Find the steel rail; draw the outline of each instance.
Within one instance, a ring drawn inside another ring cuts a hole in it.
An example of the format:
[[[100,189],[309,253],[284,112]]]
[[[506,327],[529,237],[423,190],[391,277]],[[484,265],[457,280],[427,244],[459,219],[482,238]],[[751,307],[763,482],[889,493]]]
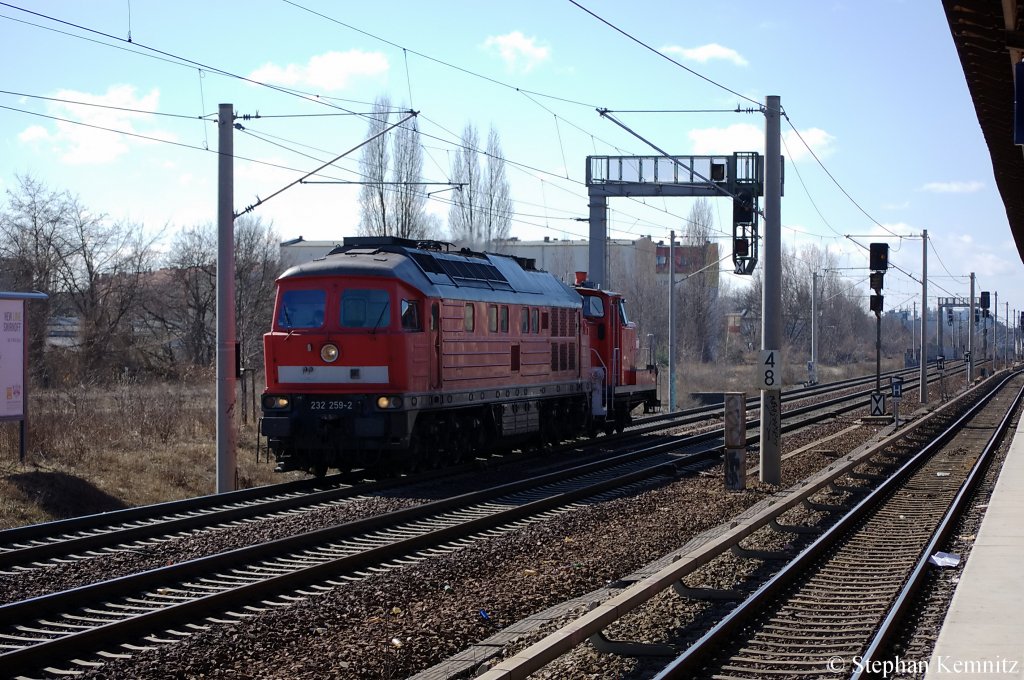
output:
[[[199,577],[243,563],[250,563],[347,537],[363,534],[435,514],[561,481],[570,477],[594,473],[614,465],[627,463],[721,438],[720,430],[693,435],[618,456],[529,479],[430,503],[305,534],[196,559],[188,562],[19,602],[0,606],[0,617],[9,621],[33,620],[71,608],[79,609],[83,601],[106,600]],[[475,519],[456,527],[431,532],[365,553],[332,560],[285,575],[160,609],[135,618],[109,623],[74,636],[67,636],[0,655],[0,661],[7,667],[29,667],[54,657],[67,655],[59,649],[86,649],[127,631],[137,636],[140,630],[154,630],[239,602],[250,602],[266,593],[276,592],[337,574],[339,569],[354,570],[401,555],[405,555],[489,528],[586,497],[718,456],[720,447],[713,446],[670,462],[661,462],[625,477],[620,476],[569,494],[525,504],[507,514]],[[821,411],[821,403],[812,408]]]
[[[679,555],[679,559],[653,574],[644,577],[628,588],[514,656],[506,659],[478,676],[487,680],[523,680],[556,658],[567,652],[650,599],[771,521],[852,470],[897,441],[907,438],[955,406],[955,402],[949,402],[909,427],[900,430],[883,442],[871,445],[866,451],[830,466],[792,490],[787,497],[771,500],[765,507],[753,514],[746,513],[730,521],[724,534],[717,530],[696,548]],[[961,396],[966,399],[973,398],[991,387],[993,381],[985,381]]]
[[[875,659],[877,654],[885,648],[895,633],[896,627],[904,618],[924,578],[929,558],[948,537],[956,522],[964,513],[970,500],[988,468],[991,459],[1001,443],[1024,396],[1023,386],[985,447],[930,540],[921,552],[914,569],[862,656],[864,660]],[[854,671],[850,680],[876,676],[867,671],[868,664],[860,664]]]
[[[692,677],[698,663],[713,650],[721,645],[762,607],[764,602],[778,595],[804,571],[812,562],[820,557],[869,513],[892,491],[914,472],[920,464],[947,442],[993,398],[1003,386],[1017,374],[1006,376],[942,432],[902,464],[897,470],[853,507],[850,511],[829,528],[763,585],[659,673],[654,680],[682,677]]]
[[[481,516],[334,559],[326,558],[315,564],[201,596],[174,603],[118,621],[0,653],[0,664],[7,670],[29,671],[54,660],[66,660],[80,651],[137,639],[144,634],[212,615],[236,605],[249,604],[277,594],[381,564],[501,527],[665,474],[675,474],[677,470],[715,455],[711,451],[663,461],[623,474],[612,474],[604,479]],[[58,593],[0,606],[0,619],[7,621],[34,621],[53,614],[68,614],[118,598],[134,596],[134,602],[151,602],[155,597],[149,591],[161,588],[168,594],[182,594],[186,582],[232,568],[241,575],[239,565],[315,547],[325,551],[331,542],[392,528],[399,529],[412,522],[481,503],[496,502],[512,493],[537,490],[538,480],[524,480],[481,492],[472,493],[342,525],[224,553]],[[566,481],[566,473],[555,473],[543,481],[548,484]],[[45,623],[36,623],[31,629],[47,628]],[[12,636],[6,635],[7,645],[13,646]]]

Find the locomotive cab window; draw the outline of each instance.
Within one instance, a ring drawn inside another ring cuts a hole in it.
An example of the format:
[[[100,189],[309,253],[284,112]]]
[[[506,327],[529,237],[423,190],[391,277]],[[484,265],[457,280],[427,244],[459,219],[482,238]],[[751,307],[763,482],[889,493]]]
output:
[[[509,333],[509,307],[504,305],[500,307],[499,314],[499,328],[502,333]]]
[[[585,317],[592,318],[601,318],[605,316],[604,302],[602,298],[595,296],[585,296],[584,299],[583,312]]]
[[[521,334],[526,335],[529,331],[529,307],[521,307],[521,320],[520,318],[521,325],[520,330]]]
[[[624,299],[620,299],[618,302],[618,306],[620,318],[621,322],[624,326],[629,324],[629,319],[626,312]]]
[[[345,328],[358,328],[379,329],[389,327],[391,322],[390,315],[390,301],[388,293],[384,290],[372,289],[347,289],[342,293],[341,304],[341,325]]]
[[[287,329],[318,328],[323,326],[326,301],[326,293],[322,290],[287,290],[282,293],[277,322],[279,328]]]
[[[420,311],[420,304],[419,300],[407,300],[403,299],[401,303],[401,324],[403,330],[412,331],[422,331],[422,327]]]
[[[474,331],[475,325],[475,309],[472,303],[468,303],[465,305],[464,328],[465,332],[470,332]]]
[[[498,330],[498,309],[496,305],[488,305],[488,331],[495,334]]]

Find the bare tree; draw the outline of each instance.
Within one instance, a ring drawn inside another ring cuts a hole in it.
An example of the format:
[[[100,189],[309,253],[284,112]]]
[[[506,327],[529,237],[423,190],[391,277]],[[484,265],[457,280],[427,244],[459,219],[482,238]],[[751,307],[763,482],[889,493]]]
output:
[[[153,266],[155,238],[146,239],[141,226],[124,222],[109,223],[105,215],[93,214],[74,198],[71,203],[63,241],[64,247],[56,267],[57,280],[71,310],[79,319],[79,353],[81,377],[96,378],[110,377],[122,368],[127,368],[126,359],[135,342],[134,322],[139,316],[140,293],[144,274]]]
[[[478,135],[475,127],[470,122],[464,130],[452,164],[452,182],[460,185],[449,212],[449,229],[452,240],[464,246],[477,250],[493,249],[496,243],[509,238],[512,213],[512,200],[498,133],[493,127],[489,131],[487,150],[481,154]],[[486,157],[486,165],[481,160],[481,156]]]
[[[212,224],[182,229],[176,234],[166,261],[166,267],[152,277],[145,305],[149,329],[155,339],[147,358],[163,372],[178,373],[186,366],[212,366],[216,355],[216,229]],[[243,365],[254,368],[262,365],[262,335],[270,328],[276,278],[280,272],[279,239],[271,224],[263,222],[261,217],[243,216],[235,221],[234,241],[236,332]]]
[[[145,304],[149,329],[154,340],[147,355],[153,364],[168,373],[178,373],[183,365],[206,366],[212,365],[216,351],[215,323],[216,307],[216,231],[212,225],[183,228],[174,236],[165,266],[150,281]]]
[[[511,230],[512,203],[509,183],[507,179],[499,135],[492,125],[488,136],[486,173],[483,189],[483,241],[486,249],[493,249],[495,243],[508,238]]]
[[[275,280],[280,273],[279,250],[279,238],[271,223],[264,224],[260,217],[244,216],[235,220],[234,256],[235,260],[236,334],[240,345],[243,365],[252,368],[261,366],[263,362],[262,335],[270,329],[273,310]]]
[[[0,255],[9,285],[14,289],[44,292],[51,298],[26,305],[29,328],[28,350],[31,356],[38,358],[43,356],[48,322],[58,289],[56,271],[63,247],[64,228],[71,210],[71,199],[69,194],[49,190],[44,184],[30,176],[16,176],[17,188],[7,190],[7,206],[0,214]],[[46,374],[44,361],[30,361],[30,371],[34,379],[45,381]]]
[[[361,235],[384,236],[389,234],[389,216],[390,202],[388,198],[387,185],[390,161],[387,135],[381,135],[374,138],[364,146],[360,166],[363,182],[360,192],[361,221],[357,231]],[[384,94],[375,100],[367,134],[368,138],[379,134],[390,125],[391,105],[390,98]]]
[[[873,357],[874,319],[869,317],[866,305],[860,297],[856,285],[839,277],[835,255],[810,244],[798,252],[791,248],[784,248],[782,254],[782,303],[784,353],[793,361],[810,357],[811,293],[813,272],[819,273],[819,326],[821,333],[819,344],[819,361],[823,364],[847,364]],[[759,269],[743,297],[743,306],[760,311],[763,281],[762,273]]]
[[[718,286],[719,270],[711,240],[714,221],[714,216],[709,200],[702,198],[694,202],[687,219],[688,223],[684,232],[683,254],[689,258],[686,267],[692,273],[678,284],[677,298],[684,313],[677,315],[678,334],[685,352],[698,361],[713,361],[721,335],[717,331],[721,326],[722,314],[718,301]]]
[[[435,236],[438,231],[436,218],[430,217],[426,211],[426,194],[422,188],[423,153],[416,119],[412,119],[397,127],[393,134],[375,137],[363,147],[363,155],[360,162],[363,184],[360,193],[361,220],[358,230],[359,235],[394,236],[411,239],[420,239]],[[390,99],[385,95],[376,100],[367,133],[368,138],[378,135],[390,125],[392,111]]]
[[[412,119],[398,128],[394,137],[393,149],[394,163],[393,186],[390,193],[393,205],[391,212],[394,222],[391,233],[402,238],[419,239],[429,236],[430,226],[425,210],[426,196],[421,186],[423,158],[416,119]]]
[[[466,247],[477,250],[484,246],[482,218],[483,206],[481,171],[478,146],[479,142],[476,128],[470,123],[464,128],[459,147],[456,151],[452,167],[452,182],[461,185],[453,197],[453,202],[449,212],[449,230],[453,241]]]

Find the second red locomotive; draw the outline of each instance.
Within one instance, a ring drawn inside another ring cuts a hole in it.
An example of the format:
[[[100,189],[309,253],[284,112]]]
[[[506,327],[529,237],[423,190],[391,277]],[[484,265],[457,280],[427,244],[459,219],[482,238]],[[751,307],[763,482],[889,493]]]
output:
[[[367,468],[385,471],[460,461],[488,449],[554,442],[601,430],[623,429],[637,406],[650,410],[658,404],[656,367],[639,364],[639,340],[619,294],[583,286],[571,287],[521,257],[447,250],[447,244],[382,237],[351,237],[324,258],[288,269],[278,280],[273,329],[264,336],[266,383],[261,428],[281,470],[302,469],[322,476],[330,468]]]

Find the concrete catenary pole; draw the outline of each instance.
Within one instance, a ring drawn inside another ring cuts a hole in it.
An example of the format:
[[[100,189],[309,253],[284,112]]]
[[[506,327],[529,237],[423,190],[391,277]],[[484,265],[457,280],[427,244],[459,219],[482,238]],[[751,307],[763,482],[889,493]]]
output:
[[[975,272],[970,272],[970,306],[968,324],[968,352],[970,359],[967,363],[967,371],[968,383],[973,383],[974,377],[974,363],[976,359],[974,348],[975,326]]]
[[[819,316],[818,305],[818,274],[815,270],[812,274],[811,322],[811,369],[809,377],[809,381],[813,384],[817,384],[818,362]]]
[[[216,290],[217,324],[216,335],[217,345],[216,374],[217,420],[216,424],[217,466],[216,479],[217,493],[232,491],[236,489],[236,436],[233,419],[236,396],[235,359],[235,310],[233,232],[233,105],[219,104],[218,189],[218,244]]]
[[[994,291],[993,307],[994,321],[993,330],[992,353],[992,371],[997,370],[998,352],[998,291]]]
[[[668,336],[668,352],[669,406],[670,412],[675,412],[677,404],[675,367],[676,341],[675,337],[674,290],[675,279],[674,268],[675,233],[673,229],[670,233],[669,256],[668,267],[669,271],[668,300],[668,317],[669,321]]]
[[[927,271],[928,231],[923,229],[922,268],[922,307],[921,326],[920,359],[919,393],[920,403],[924,404],[928,403],[928,391],[927,372],[928,356],[927,352],[928,344],[928,307],[927,284],[928,280]]]
[[[764,218],[765,226],[764,243],[765,247],[762,308],[762,350],[771,350],[781,359],[782,340],[781,287],[781,205],[782,171],[780,131],[781,101],[780,96],[767,96],[765,106],[766,128],[764,194],[765,199]],[[760,478],[762,482],[777,485],[781,483],[781,387],[783,366],[780,360],[776,367],[776,388],[761,390],[760,417]]]

